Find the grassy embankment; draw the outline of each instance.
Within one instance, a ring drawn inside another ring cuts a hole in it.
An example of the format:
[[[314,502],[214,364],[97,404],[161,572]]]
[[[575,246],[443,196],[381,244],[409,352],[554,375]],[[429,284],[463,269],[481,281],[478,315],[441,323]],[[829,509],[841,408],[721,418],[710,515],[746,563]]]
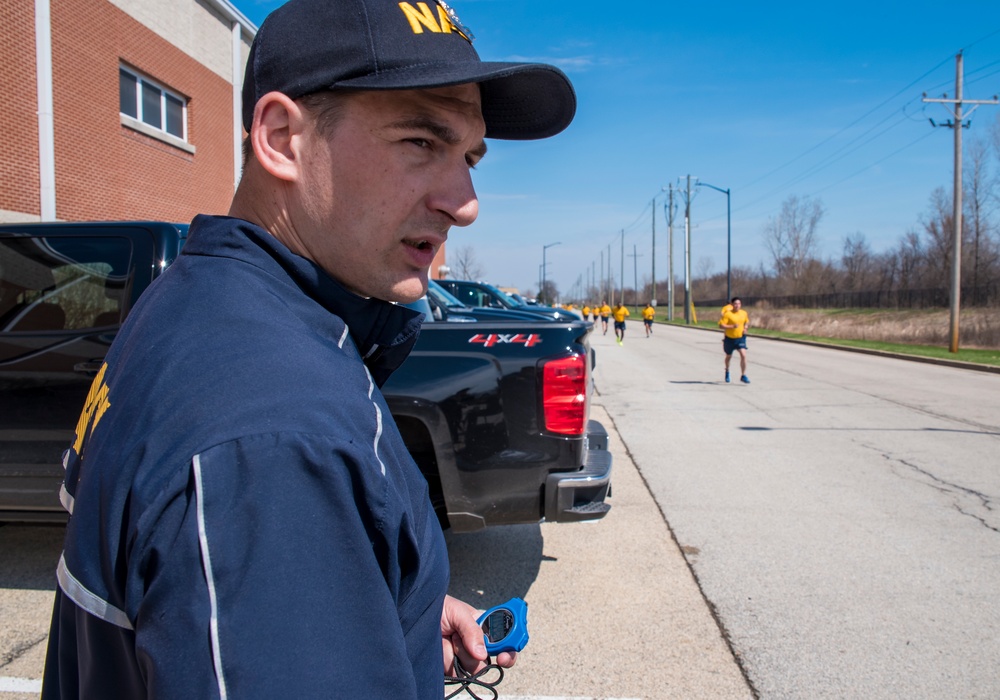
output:
[[[749,308],[753,335],[786,338],[888,352],[1000,366],[1000,313],[985,309],[962,310],[960,321],[960,348],[958,353],[949,353],[949,311],[945,309],[915,310],[843,309],[763,309]],[[719,308],[696,307],[697,326],[717,329]],[[656,316],[656,322],[666,322],[666,307],[659,307]],[[683,308],[677,307],[673,323],[683,325]]]

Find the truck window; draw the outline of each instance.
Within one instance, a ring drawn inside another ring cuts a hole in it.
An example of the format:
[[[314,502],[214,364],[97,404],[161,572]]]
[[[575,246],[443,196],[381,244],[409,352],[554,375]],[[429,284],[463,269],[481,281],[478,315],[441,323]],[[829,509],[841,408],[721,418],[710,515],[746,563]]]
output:
[[[117,325],[120,320],[123,304],[131,284],[131,243],[127,238],[117,237],[20,237],[0,238],[0,332],[31,332],[88,329]]]

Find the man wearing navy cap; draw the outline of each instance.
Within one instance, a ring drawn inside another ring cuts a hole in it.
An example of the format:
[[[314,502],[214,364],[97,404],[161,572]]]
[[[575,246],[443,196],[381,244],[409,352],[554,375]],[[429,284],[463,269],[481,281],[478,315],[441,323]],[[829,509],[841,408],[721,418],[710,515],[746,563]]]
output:
[[[567,77],[549,65],[480,62],[469,31],[445,3],[386,0],[291,0],[266,18],[252,45],[244,85],[245,169],[228,216],[196,216],[183,252],[129,315],[96,379],[68,455],[63,502],[71,512],[52,621],[42,698],[440,698],[456,652],[466,668],[478,669],[486,657],[474,608],[447,596],[448,556],[424,479],[409,455],[378,389],[416,342],[420,317],[399,305],[424,294],[429,266],[452,226],[470,225],[479,209],[469,170],[487,153],[484,138],[535,139],[560,133],[574,117],[575,97]],[[500,654],[499,664],[513,666],[514,654]]]

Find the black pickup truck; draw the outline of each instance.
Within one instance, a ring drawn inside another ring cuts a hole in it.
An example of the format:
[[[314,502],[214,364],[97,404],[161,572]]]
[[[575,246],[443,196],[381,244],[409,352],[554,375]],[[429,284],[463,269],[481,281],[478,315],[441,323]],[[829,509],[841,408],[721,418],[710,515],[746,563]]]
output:
[[[592,362],[588,323],[456,315],[454,322],[429,315],[412,355],[382,389],[409,450],[426,476],[441,523],[459,533],[501,524],[598,519],[608,511],[611,462],[604,427],[588,418]],[[57,497],[62,478],[61,455],[70,443],[88,389],[121,323],[142,292],[179,254],[188,226],[155,222],[0,224],[0,520],[57,521],[66,519]]]

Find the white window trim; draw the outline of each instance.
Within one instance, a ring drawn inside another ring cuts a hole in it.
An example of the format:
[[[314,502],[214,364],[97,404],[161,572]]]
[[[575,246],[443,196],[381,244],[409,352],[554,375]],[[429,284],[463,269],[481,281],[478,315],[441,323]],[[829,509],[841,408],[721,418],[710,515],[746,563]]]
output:
[[[172,146],[189,153],[194,154],[196,150],[195,146],[172,135],[149,125],[126,114],[120,113],[120,121],[122,125],[150,137],[164,142]]]
[[[160,121],[163,127],[155,127],[137,118],[120,112],[121,124],[129,128],[193,154],[196,148],[187,141],[188,133],[188,102],[187,98],[167,88],[162,84],[140,73],[124,64],[119,63],[120,71],[136,79],[136,113],[141,115],[142,99],[142,83],[146,83],[160,91]],[[182,103],[182,130],[184,137],[180,138],[166,131],[166,96],[170,96]]]

